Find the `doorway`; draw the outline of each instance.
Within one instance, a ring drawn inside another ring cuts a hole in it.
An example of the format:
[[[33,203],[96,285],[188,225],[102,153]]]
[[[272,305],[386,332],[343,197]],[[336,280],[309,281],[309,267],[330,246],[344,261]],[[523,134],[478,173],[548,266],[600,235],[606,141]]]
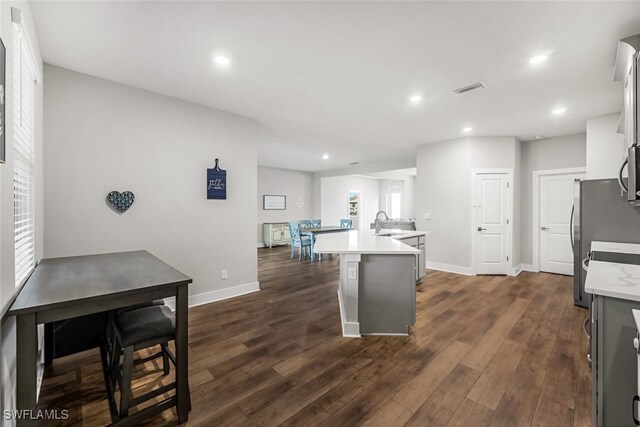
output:
[[[574,185],[576,179],[585,179],[584,169],[567,169],[565,170],[535,171],[533,177],[534,197],[532,222],[533,258],[535,270],[564,275],[573,275],[573,254],[571,246],[572,233],[571,229],[572,211],[574,200]]]
[[[472,232],[473,260],[474,269],[476,274],[491,274],[500,275],[509,273],[511,264],[511,228],[510,219],[512,212],[512,204],[511,171],[497,170],[489,170],[485,171],[474,171],[472,182],[472,198],[473,220],[474,227]]]
[[[348,212],[349,218],[352,222],[352,228],[355,229],[360,230],[361,204],[362,195],[360,191],[348,191]]]

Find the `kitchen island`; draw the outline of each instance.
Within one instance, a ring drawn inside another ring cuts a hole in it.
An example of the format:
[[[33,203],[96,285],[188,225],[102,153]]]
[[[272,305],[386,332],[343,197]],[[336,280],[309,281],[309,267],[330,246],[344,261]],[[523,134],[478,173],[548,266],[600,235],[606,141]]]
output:
[[[408,326],[415,324],[416,296],[416,272],[424,269],[420,269],[419,262],[421,251],[417,247],[413,247],[398,240],[415,238],[418,243],[421,238],[424,245],[425,232],[393,230],[385,230],[379,235],[352,230],[346,233],[319,235],[315,244],[315,252],[321,254],[340,254],[340,275],[338,293],[343,335],[347,337],[361,337],[361,335],[408,335]]]

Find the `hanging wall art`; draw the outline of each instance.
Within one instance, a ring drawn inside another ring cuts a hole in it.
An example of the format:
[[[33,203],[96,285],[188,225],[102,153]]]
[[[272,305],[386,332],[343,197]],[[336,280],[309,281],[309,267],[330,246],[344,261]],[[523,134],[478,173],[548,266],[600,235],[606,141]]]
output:
[[[212,199],[225,200],[227,187],[226,171],[219,167],[219,159],[215,158],[215,167],[207,169],[207,199]]]
[[[121,214],[127,211],[131,207],[134,202],[135,198],[134,194],[130,191],[121,192],[115,191],[111,191],[106,197],[106,201],[107,205],[117,213]]]

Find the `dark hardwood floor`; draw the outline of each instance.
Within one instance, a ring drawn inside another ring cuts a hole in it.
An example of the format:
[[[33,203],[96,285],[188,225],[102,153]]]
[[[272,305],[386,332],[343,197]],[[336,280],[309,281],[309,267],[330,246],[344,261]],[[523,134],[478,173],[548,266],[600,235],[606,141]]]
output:
[[[429,270],[423,284],[418,286],[417,321],[409,337],[368,337],[353,339],[342,338],[337,297],[338,257],[320,262],[289,260],[288,248],[259,249],[259,279],[262,292],[189,309],[190,379],[193,408],[189,420],[189,425],[316,425],[339,426],[363,425],[460,426],[590,426],[590,371],[586,359],[587,343],[580,325],[587,311],[573,306],[571,277],[523,272],[517,277],[465,276]],[[97,350],[57,360],[46,370],[39,408],[70,410],[69,425],[104,425],[110,423]],[[147,390],[172,379],[161,377],[158,362],[150,362],[137,370],[134,390]],[[169,411],[150,421],[149,425],[176,425],[175,412]]]

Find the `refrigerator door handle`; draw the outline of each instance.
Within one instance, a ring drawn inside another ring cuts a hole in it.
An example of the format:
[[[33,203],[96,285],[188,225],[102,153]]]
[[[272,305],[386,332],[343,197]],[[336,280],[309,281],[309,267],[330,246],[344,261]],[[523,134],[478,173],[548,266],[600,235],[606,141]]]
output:
[[[570,240],[572,252],[573,253],[575,254],[574,235],[573,225],[575,209],[575,204],[572,205],[572,206],[570,218],[570,226],[569,224],[570,230]]]
[[[583,324],[583,330],[586,337],[589,341],[591,340],[591,336],[587,331],[587,325],[589,322],[591,320],[589,315],[584,319]]]

